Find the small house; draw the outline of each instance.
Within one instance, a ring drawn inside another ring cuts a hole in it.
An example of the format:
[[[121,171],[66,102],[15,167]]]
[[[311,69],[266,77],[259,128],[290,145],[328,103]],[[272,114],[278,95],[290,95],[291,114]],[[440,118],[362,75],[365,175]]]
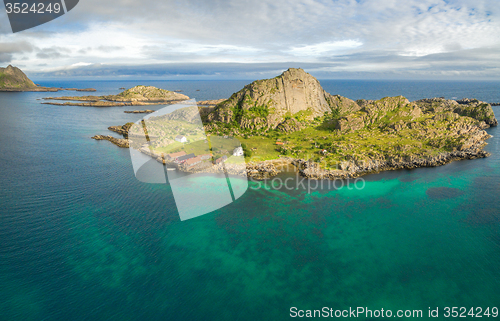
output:
[[[233,152],[233,156],[243,156],[244,154],[243,148],[242,147],[239,147],[235,148]]]
[[[187,142],[187,138],[185,136],[181,135],[177,135],[175,138],[175,140],[182,143],[186,143]]]
[[[191,167],[195,165],[200,163],[202,160],[200,156],[198,156],[193,158],[187,159],[184,163],[184,165],[188,167]]]
[[[276,142],[276,145],[284,145],[284,143],[282,142]]]

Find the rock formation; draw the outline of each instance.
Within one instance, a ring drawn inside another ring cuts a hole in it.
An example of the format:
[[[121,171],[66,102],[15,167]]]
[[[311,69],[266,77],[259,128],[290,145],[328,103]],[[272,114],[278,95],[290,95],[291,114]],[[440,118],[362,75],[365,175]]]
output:
[[[102,99],[110,101],[123,102],[163,102],[178,101],[187,100],[190,98],[188,96],[171,91],[166,90],[157,88],[152,86],[145,86],[139,85],[124,91],[120,94],[114,95],[103,96]]]
[[[128,133],[130,129],[134,124],[133,122],[129,122],[122,126],[112,126],[108,127],[108,130],[112,131],[124,136],[124,138],[128,138]]]
[[[210,122],[235,123],[242,128],[267,130],[276,128],[280,124],[288,117],[301,113],[309,119],[328,113],[344,114],[355,111],[361,108],[353,101],[344,97],[332,95],[323,90],[318,80],[303,70],[291,68],[275,78],[255,81],[233,95],[229,99],[218,104],[213,112],[207,116]]]
[[[491,107],[491,104],[474,99],[465,98],[460,100],[448,100],[441,98],[434,98],[430,99],[424,99],[414,102],[426,112],[442,112],[447,111],[455,113],[461,116],[467,116],[484,122],[490,126],[497,126],[498,122]]]
[[[124,148],[129,148],[129,140],[127,139],[121,139],[117,138],[107,135],[96,135],[90,138],[97,140],[107,140],[119,147]]]

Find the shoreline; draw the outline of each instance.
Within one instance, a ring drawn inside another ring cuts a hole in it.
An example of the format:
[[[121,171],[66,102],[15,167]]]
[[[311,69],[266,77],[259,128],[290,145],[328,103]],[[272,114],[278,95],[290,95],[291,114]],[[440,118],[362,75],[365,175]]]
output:
[[[210,163],[204,166],[194,166],[190,169],[175,163],[165,160],[162,154],[152,152],[145,148],[138,149],[140,152],[148,156],[165,165],[174,167],[178,170],[187,173],[208,173],[221,174],[225,173],[236,176],[247,177],[259,181],[269,179],[286,172],[294,172],[305,178],[316,180],[325,180],[350,179],[372,174],[376,174],[388,171],[404,169],[412,169],[428,167],[437,167],[445,165],[455,161],[469,160],[489,157],[491,154],[483,150],[484,144],[479,144],[460,151],[444,152],[435,156],[423,158],[414,158],[407,160],[399,161],[391,160],[381,161],[371,160],[362,165],[352,161],[345,161],[342,166],[346,169],[330,170],[321,169],[318,163],[305,160],[286,157],[258,162],[250,162],[243,164],[234,164],[228,163],[214,165]],[[289,170],[292,165],[293,171]]]

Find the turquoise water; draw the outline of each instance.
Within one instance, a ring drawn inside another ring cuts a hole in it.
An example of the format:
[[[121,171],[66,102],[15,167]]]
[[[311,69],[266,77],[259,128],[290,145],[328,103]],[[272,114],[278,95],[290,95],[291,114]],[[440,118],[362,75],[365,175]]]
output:
[[[127,150],[89,139],[96,134],[108,134],[106,127],[140,119],[138,115],[123,114],[123,108],[85,108],[42,105],[35,99],[54,95],[50,93],[0,93],[0,131],[2,135],[0,189],[0,320],[284,320],[290,318],[290,308],[309,309],[363,307],[374,309],[421,309],[426,314],[429,307],[498,307],[500,300],[500,182],[500,129],[491,127],[488,149],[493,155],[485,159],[456,162],[442,167],[397,171],[367,176],[364,188],[329,188],[284,190],[273,188],[272,182],[250,184],[251,188],[235,202],[212,213],[185,221],[180,221],[169,184],[143,184],[135,179]],[[201,99],[220,97],[242,84],[210,82],[162,82],[164,88],[181,89],[188,95]],[[452,98],[455,92],[489,101],[500,101],[499,83],[484,84],[476,95],[464,91],[475,86],[444,82],[441,96]],[[363,84],[346,82],[351,98],[392,95],[395,89],[386,83]],[[62,86],[97,87],[101,93],[116,92],[127,84],[120,82],[94,82],[87,86],[79,82],[59,83]],[[433,83],[415,82],[400,90],[424,93],[429,86],[438,91]],[[280,179],[294,178],[293,174],[285,173]],[[201,186],[209,178],[198,177]],[[495,113],[500,116],[500,107],[494,107]]]

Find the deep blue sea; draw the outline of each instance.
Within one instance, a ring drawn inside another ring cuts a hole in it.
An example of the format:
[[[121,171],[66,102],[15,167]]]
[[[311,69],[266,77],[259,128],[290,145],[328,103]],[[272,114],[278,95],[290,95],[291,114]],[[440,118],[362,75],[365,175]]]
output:
[[[376,310],[423,310],[423,319],[429,319],[427,310],[439,308],[439,319],[445,319],[445,307],[487,308],[500,307],[500,128],[486,129],[492,136],[486,149],[493,155],[489,158],[455,162],[441,167],[394,171],[364,177],[364,188],[329,188],[284,190],[270,183],[249,182],[251,188],[236,201],[214,212],[185,221],[180,220],[169,184],[146,184],[135,179],[128,149],[119,148],[107,142],[89,139],[96,134],[110,134],[107,127],[141,119],[141,115],[125,114],[123,107],[95,108],[44,105],[40,99],[44,97],[76,94],[72,92],[53,93],[0,93],[0,320],[270,320],[288,320],[292,306],[298,310],[330,308],[338,310],[360,307]],[[387,96],[403,95],[411,100],[433,97],[458,98],[468,97],[490,102],[500,102],[500,82],[322,80],[321,84],[328,92],[354,99],[377,99]],[[41,85],[98,89],[96,95],[119,93],[119,88],[143,84],[178,91],[198,100],[226,98],[250,81],[40,81]],[[207,175],[193,178],[201,187],[207,184]],[[197,191],[186,191],[186,198],[197,202]],[[279,177],[295,179],[293,173],[284,173]],[[498,119],[500,107],[493,107]]]

